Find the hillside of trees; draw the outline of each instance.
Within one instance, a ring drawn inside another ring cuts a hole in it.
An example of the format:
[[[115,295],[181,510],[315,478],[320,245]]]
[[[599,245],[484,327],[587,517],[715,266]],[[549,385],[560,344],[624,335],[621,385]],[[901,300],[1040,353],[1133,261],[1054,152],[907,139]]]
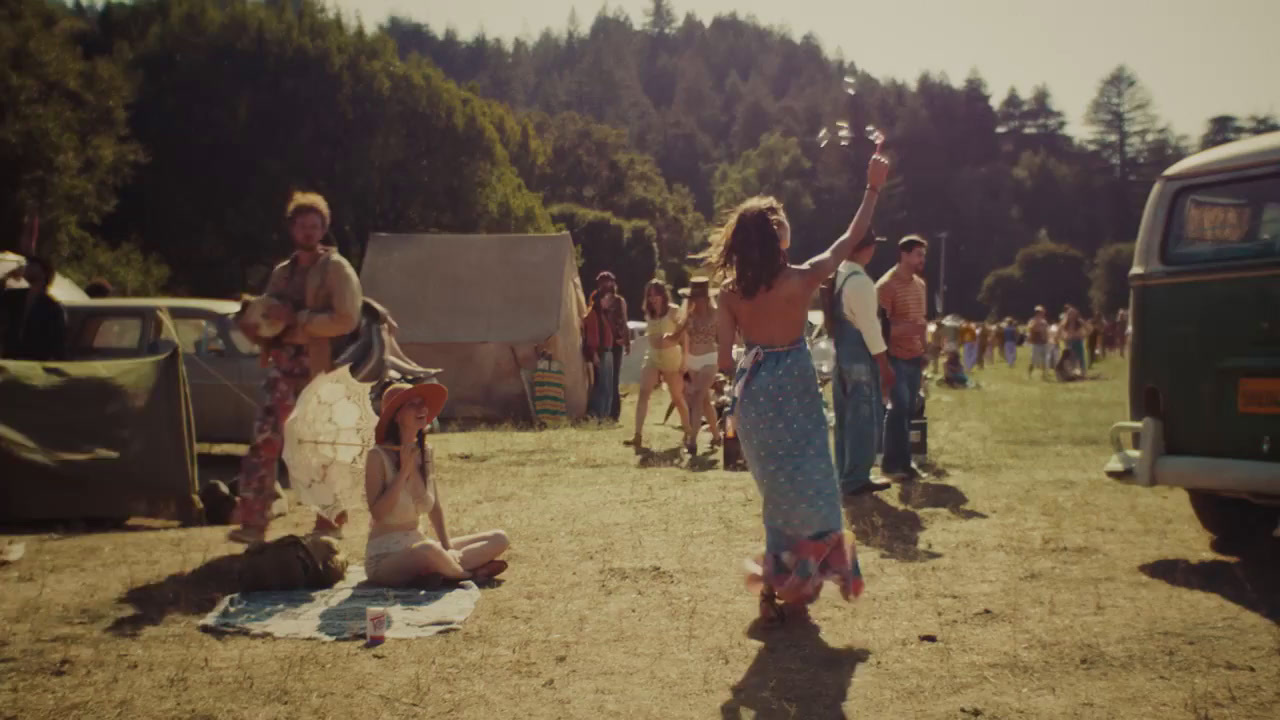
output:
[[[784,201],[795,230],[794,259],[803,259],[829,243],[846,225],[860,195],[871,142],[862,136],[867,125],[884,130],[895,166],[876,224],[880,235],[922,233],[934,243],[928,278],[935,290],[945,243],[947,313],[1022,315],[1050,278],[1045,297],[1110,311],[1124,302],[1123,271],[1146,193],[1160,171],[1195,148],[1161,122],[1141,81],[1122,65],[1100,81],[1089,108],[1059,108],[1049,87],[990,89],[977,72],[959,81],[929,73],[910,82],[870,76],[854,60],[831,56],[812,36],[797,37],[739,16],[679,17],[670,0],[655,0],[642,19],[606,7],[586,27],[575,17],[532,40],[467,37],[397,17],[371,29],[336,16],[310,0],[148,0],[67,7],[44,0],[12,0],[0,12],[0,46],[11,72],[0,77],[0,218],[7,244],[31,215],[40,217],[40,246],[80,281],[97,274],[134,293],[164,291],[223,296],[246,290],[246,276],[289,251],[279,214],[292,188],[325,193],[334,208],[333,240],[357,265],[370,232],[574,232],[585,278],[611,267],[632,299],[655,273],[681,286],[728,208],[753,193],[772,193]],[[1280,128],[1274,116],[1209,118],[1198,148]],[[1063,113],[1088,113],[1089,137],[1069,137]],[[856,129],[848,143],[816,139],[839,120]],[[893,260],[876,258],[877,272]]]

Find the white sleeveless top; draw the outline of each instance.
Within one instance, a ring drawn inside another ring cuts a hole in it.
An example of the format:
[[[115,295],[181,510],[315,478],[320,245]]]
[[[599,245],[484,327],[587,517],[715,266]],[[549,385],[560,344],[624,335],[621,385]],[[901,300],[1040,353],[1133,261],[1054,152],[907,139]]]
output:
[[[412,489],[418,485],[415,476],[404,484],[390,514],[381,520],[374,520],[371,525],[371,534],[384,525],[403,526],[412,524],[417,525],[422,514],[430,511],[434,507],[436,500],[435,484],[432,475],[434,464],[434,450],[428,445],[425,449],[426,456],[423,494],[419,497]],[[373,449],[382,459],[384,470],[383,492],[385,492],[389,481],[394,477],[396,470],[389,451],[379,446]],[[381,492],[377,499],[382,497]]]

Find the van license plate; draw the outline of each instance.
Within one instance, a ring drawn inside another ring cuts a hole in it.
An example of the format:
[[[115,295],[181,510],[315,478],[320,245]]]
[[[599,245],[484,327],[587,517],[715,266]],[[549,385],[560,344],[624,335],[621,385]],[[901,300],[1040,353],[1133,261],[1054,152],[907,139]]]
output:
[[[1240,413],[1257,414],[1280,414],[1280,378],[1244,378],[1239,381],[1238,392],[1238,409]]]

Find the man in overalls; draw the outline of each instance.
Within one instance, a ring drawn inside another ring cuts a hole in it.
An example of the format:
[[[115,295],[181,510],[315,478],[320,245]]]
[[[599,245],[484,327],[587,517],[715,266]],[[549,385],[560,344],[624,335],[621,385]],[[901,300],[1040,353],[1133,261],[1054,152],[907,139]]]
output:
[[[316,376],[332,369],[332,339],[352,332],[358,324],[363,291],[353,267],[334,249],[320,244],[330,224],[330,210],[323,196],[312,193],[294,193],[286,210],[286,219],[294,247],[293,255],[273,269],[264,294],[279,301],[268,313],[268,319],[283,324],[285,329],[276,337],[268,339],[253,337],[262,347],[262,361],[268,372],[265,382],[266,400],[255,421],[252,444],[242,463],[238,480],[240,498],[234,515],[239,524],[229,535],[230,540],[251,544],[264,541],[271,505],[274,500],[278,460],[283,448],[283,427],[303,388]],[[340,537],[347,514],[332,488],[317,487],[318,478],[290,478],[302,502],[318,507],[314,532]],[[252,336],[252,328],[241,327]]]
[[[890,484],[871,480],[871,471],[881,439],[884,414],[883,400],[894,380],[878,315],[878,299],[875,284],[864,268],[873,256],[877,245],[885,241],[870,231],[852,252],[849,260],[842,263],[836,275],[831,305],[828,309],[828,330],[836,349],[836,367],[833,385],[835,420],[835,450],[836,468],[842,493],[846,498],[890,488]]]

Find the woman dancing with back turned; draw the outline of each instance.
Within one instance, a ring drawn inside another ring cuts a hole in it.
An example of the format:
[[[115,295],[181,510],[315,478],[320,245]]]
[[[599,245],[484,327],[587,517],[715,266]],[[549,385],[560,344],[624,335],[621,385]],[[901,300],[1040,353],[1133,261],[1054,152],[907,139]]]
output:
[[[828,428],[813,362],[803,334],[810,300],[824,279],[832,275],[869,228],[879,192],[887,179],[889,164],[877,148],[868,165],[866,192],[849,229],[825,252],[801,265],[789,265],[790,228],[780,202],[761,196],[746,201],[733,212],[716,244],[716,273],[723,277],[718,323],[719,367],[730,373],[734,367],[732,353],[735,337],[740,331],[748,349],[736,369],[733,420],[751,472],[762,496],[766,546],[761,562],[748,579],[751,586],[760,588],[760,614],[765,621],[778,622],[789,616],[807,617],[807,605],[817,598],[825,579],[835,581],[846,601],[862,593],[863,584],[851,538],[842,531],[841,498],[828,442]]]

